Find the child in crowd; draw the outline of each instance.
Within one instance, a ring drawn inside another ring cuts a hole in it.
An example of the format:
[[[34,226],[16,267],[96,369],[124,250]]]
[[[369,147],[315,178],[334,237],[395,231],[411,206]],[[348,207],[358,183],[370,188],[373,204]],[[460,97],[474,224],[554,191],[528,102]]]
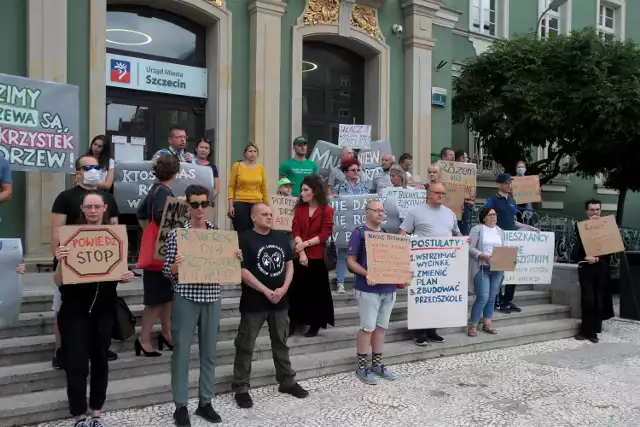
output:
[[[278,190],[277,191],[277,195],[284,196],[291,196],[292,194],[292,183],[287,177],[280,179],[277,183]]]

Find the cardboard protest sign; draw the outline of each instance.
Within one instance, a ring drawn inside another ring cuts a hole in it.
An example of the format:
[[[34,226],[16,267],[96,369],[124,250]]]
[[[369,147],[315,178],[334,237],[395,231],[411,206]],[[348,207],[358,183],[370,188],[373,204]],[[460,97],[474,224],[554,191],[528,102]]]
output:
[[[625,250],[624,244],[622,240],[621,235],[614,216],[610,215],[596,219],[591,219],[584,221],[578,222],[578,230],[587,256],[595,257],[605,255],[621,252]]]
[[[179,269],[179,283],[184,284],[237,284],[241,282],[241,263],[236,253],[239,247],[237,233],[226,231],[188,228],[177,229],[178,252],[184,256],[184,260]]]
[[[410,237],[386,233],[367,231],[365,234],[365,241],[367,260],[367,268],[368,278],[380,284],[403,284],[411,280],[410,252]]]
[[[128,270],[128,236],[124,225],[79,225],[75,226],[59,226],[59,235],[61,244],[69,249],[68,257],[61,263],[63,284],[76,284],[111,281],[119,281],[124,273]]]
[[[449,237],[433,238],[411,237],[411,255],[410,259],[412,275],[411,284],[408,289],[408,329],[421,329],[466,326],[468,317],[468,272],[469,246],[464,238],[453,238]]]
[[[362,195],[360,196],[340,196],[336,197],[331,200],[331,205],[334,209],[334,225],[332,234],[336,247],[343,248],[347,247],[352,232],[356,228],[366,223],[366,213],[365,209],[366,205],[369,200],[378,200],[382,201],[385,212],[385,218],[381,226],[389,233],[397,233],[400,225],[400,219],[397,204],[395,197],[389,197],[373,195]]]
[[[367,149],[371,148],[371,125],[359,125],[339,124],[339,131],[338,146],[342,148]]]
[[[400,218],[405,218],[409,210],[416,206],[423,204],[426,200],[426,190],[421,190],[409,188],[395,187],[387,187],[382,190],[382,196],[389,197],[394,197],[396,200]]]
[[[75,173],[75,161],[79,154],[80,146],[85,144],[79,142],[79,87],[62,83],[43,81],[5,74],[0,74],[0,104],[2,104],[2,112],[0,120],[0,152],[9,162],[13,171]]]
[[[291,231],[294,213],[294,209],[298,200],[296,197],[272,195],[270,204],[272,208],[273,220],[273,229],[278,230]]]
[[[446,192],[444,199],[444,205],[450,209],[455,213],[458,220],[462,220],[462,213],[464,209],[465,197],[465,187],[448,183],[444,184]]]
[[[2,277],[2,284],[0,287],[0,329],[10,327],[18,324],[21,307],[23,286],[22,285],[22,276],[16,272],[16,267],[23,261],[23,255],[21,239],[17,238],[0,239],[0,277]]]
[[[513,247],[497,246],[499,247],[494,247],[492,252],[490,270],[495,271],[511,272],[515,271],[516,267],[518,252],[518,248]]]
[[[476,186],[477,166],[472,163],[468,163],[445,161],[439,161],[440,173],[440,181],[446,185],[451,184],[465,187],[465,198],[470,199],[475,199],[476,195]]]
[[[540,184],[538,175],[533,175],[529,176],[519,176],[513,177],[512,186],[512,195],[517,204],[537,203],[542,201]]]
[[[121,214],[127,214],[136,213],[138,206],[148,194],[155,181],[152,162],[116,162],[114,176],[114,196]],[[183,196],[187,186],[194,184],[198,184],[212,190],[210,196],[212,198],[214,181],[212,168],[208,166],[201,166],[190,163],[181,163],[179,171],[171,186],[173,194],[177,197]]]
[[[506,271],[504,277],[503,284],[509,284],[533,283],[544,284],[551,284],[554,261],[555,241],[555,234],[551,232],[519,231],[504,231],[504,246],[518,248],[518,254],[516,267],[514,271]]]

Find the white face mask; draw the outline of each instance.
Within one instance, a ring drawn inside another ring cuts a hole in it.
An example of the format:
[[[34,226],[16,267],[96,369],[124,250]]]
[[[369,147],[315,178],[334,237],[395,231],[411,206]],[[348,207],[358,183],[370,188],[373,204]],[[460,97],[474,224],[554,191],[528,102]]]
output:
[[[97,185],[100,181],[100,173],[97,169],[92,169],[84,172],[83,179],[83,184],[92,186]]]
[[[526,168],[517,168],[517,174],[521,176],[523,176],[525,174],[526,170]]]

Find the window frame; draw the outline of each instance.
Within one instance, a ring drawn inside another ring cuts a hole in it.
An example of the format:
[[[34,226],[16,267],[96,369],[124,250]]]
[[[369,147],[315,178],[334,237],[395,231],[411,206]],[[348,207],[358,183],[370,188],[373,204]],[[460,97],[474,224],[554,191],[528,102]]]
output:
[[[537,29],[537,35],[539,39],[548,38],[549,36],[549,22],[551,18],[556,18],[558,21],[557,35],[569,34],[571,32],[572,0],[568,0],[564,5],[558,7],[557,11],[550,10],[545,13],[540,22]],[[545,11],[551,2],[551,0],[538,0],[538,12],[537,16],[540,17]],[[544,27],[546,29],[546,33],[543,38],[542,31]]]
[[[615,40],[624,40],[626,36],[626,0],[598,0],[596,8],[596,28],[599,36],[604,39]],[[606,22],[602,21],[603,14],[601,13],[607,9],[613,10],[612,22],[613,26],[611,27],[606,26]]]

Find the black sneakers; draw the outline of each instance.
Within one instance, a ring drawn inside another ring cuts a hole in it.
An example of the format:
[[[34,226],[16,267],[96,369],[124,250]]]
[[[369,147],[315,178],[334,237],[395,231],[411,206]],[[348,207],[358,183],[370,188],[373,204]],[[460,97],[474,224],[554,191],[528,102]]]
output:
[[[445,339],[438,334],[437,333],[435,330],[431,330],[427,332],[427,339],[434,342],[439,343],[444,343],[445,341]]]
[[[253,407],[253,402],[251,397],[249,393],[247,392],[243,392],[245,393],[236,393],[235,395],[235,399],[237,404],[240,408],[247,409]]]
[[[195,414],[212,423],[220,423],[222,420],[219,414],[215,411],[210,403],[206,404],[207,405],[200,406],[196,409]]]
[[[175,411],[173,416],[174,418],[175,423],[177,427],[191,427],[191,425],[188,410],[186,406],[182,406],[184,407],[177,408]]]
[[[309,393],[309,392],[296,383],[296,384],[293,385],[289,387],[284,387],[281,385],[278,390],[279,392],[289,394],[299,399],[302,399],[308,397]]]
[[[110,350],[108,350],[108,361],[114,361],[118,359],[118,354]]]

